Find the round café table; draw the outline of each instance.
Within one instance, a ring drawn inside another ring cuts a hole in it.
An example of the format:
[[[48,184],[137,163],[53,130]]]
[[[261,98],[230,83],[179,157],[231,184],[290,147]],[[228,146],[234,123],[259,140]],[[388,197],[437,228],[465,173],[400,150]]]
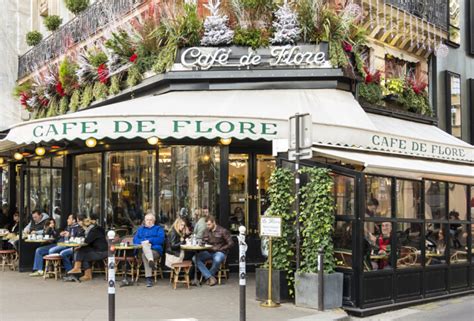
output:
[[[195,260],[196,262],[194,272],[194,284],[197,286],[201,286],[200,282],[198,282],[197,277],[197,269],[198,271],[197,264],[197,257],[196,257],[199,252],[208,250],[212,249],[212,245],[205,245],[201,246],[197,245],[181,245],[181,249],[185,251],[189,251],[196,252],[195,257],[196,258]]]
[[[123,277],[121,285],[121,287],[130,285],[134,283],[134,278],[132,274],[132,282],[130,283],[127,278],[127,270],[128,266],[126,258],[127,257],[126,253],[128,251],[141,249],[143,245],[135,244],[129,244],[125,245],[115,244],[114,247],[115,251],[124,251],[124,255],[120,257],[124,257],[123,272]],[[137,281],[138,283],[138,279],[137,277]]]

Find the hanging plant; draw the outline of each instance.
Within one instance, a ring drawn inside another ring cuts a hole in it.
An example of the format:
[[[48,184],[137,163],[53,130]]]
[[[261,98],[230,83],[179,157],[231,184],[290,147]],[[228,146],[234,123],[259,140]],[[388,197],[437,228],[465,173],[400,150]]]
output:
[[[94,98],[93,91],[93,85],[91,84],[87,84],[89,85],[86,85],[82,93],[81,100],[81,107],[84,108],[84,109],[89,107],[92,102]]]
[[[270,178],[270,186],[268,191],[270,202],[270,206],[264,215],[282,217],[282,236],[279,238],[274,238],[272,242],[273,252],[272,263],[274,269],[286,271],[290,294],[293,295],[294,291],[294,268],[293,263],[295,259],[295,226],[296,214],[292,207],[294,202],[293,181],[294,177],[292,172],[288,169],[276,168],[273,172]],[[268,266],[268,260],[265,265]]]
[[[121,75],[115,74],[117,75],[113,75],[110,79],[109,95],[116,95],[120,93],[121,89]]]
[[[46,17],[45,17],[43,22],[47,30],[52,32],[53,31],[57,30],[62,23],[62,18],[61,18],[57,15],[51,15]]]
[[[89,0],[64,0],[66,7],[69,11],[76,15],[85,10],[89,5]]]
[[[324,273],[333,273],[335,268],[334,249],[332,237],[333,237],[335,218],[334,212],[335,206],[333,195],[333,180],[328,169],[311,167],[313,168],[303,168],[300,173],[308,175],[308,182],[300,189],[301,197],[301,205],[300,220],[302,228],[301,233],[302,242],[301,247],[301,264],[299,272],[308,273],[318,273],[318,250],[322,247],[324,254]]]
[[[59,103],[57,98],[52,98],[54,99],[51,99],[47,108],[46,118],[47,117],[53,117],[57,115],[58,113]]]
[[[40,43],[43,38],[43,36],[40,32],[35,30],[36,31],[31,31],[26,34],[26,42],[28,46],[35,46]]]
[[[65,97],[62,97],[59,103],[59,114],[62,115],[66,114],[68,110],[69,106],[69,99],[66,95]]]
[[[93,89],[93,95],[96,101],[104,100],[106,97],[107,99],[108,92],[108,88],[106,84],[101,81],[99,81],[95,83]]]
[[[140,71],[137,66],[132,66],[132,67],[128,69],[128,74],[127,78],[126,83],[128,87],[132,87],[136,85],[142,81],[142,73],[141,75]]]
[[[80,89],[77,89],[73,91],[70,101],[69,106],[69,110],[72,112],[76,112],[78,109],[81,103],[81,93]]]

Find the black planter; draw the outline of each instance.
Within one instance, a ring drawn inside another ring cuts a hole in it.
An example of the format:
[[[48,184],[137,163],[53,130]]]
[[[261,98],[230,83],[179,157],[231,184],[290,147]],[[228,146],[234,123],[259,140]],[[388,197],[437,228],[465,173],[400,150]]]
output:
[[[277,303],[286,302],[291,300],[289,293],[287,275],[286,271],[272,269],[272,300]],[[256,300],[263,301],[268,300],[268,269],[258,268],[256,270]]]

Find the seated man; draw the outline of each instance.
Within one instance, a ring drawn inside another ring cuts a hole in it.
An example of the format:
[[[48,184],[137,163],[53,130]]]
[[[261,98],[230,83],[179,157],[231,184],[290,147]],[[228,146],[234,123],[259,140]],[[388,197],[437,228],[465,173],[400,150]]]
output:
[[[92,279],[92,274],[91,261],[98,261],[107,258],[108,254],[108,244],[106,238],[104,229],[98,225],[98,215],[92,213],[89,218],[84,219],[83,223],[85,230],[85,235],[84,246],[79,247],[75,253],[74,264],[74,268],[67,273],[70,274],[81,274],[81,267],[84,267],[84,276],[80,278],[80,281],[88,281]]]
[[[45,225],[43,232],[44,236],[48,236],[50,240],[49,244],[40,247],[36,249],[34,259],[33,272],[28,276],[34,277],[43,275],[43,257],[48,254],[50,249],[56,246],[56,240],[57,236],[58,236],[54,219],[47,219]]]
[[[215,218],[209,215],[206,219],[207,230],[204,232],[203,241],[207,244],[213,245],[211,251],[203,251],[198,253],[194,258],[195,263],[198,268],[210,286],[214,286],[217,282],[215,275],[227,255],[229,250],[234,244],[230,232],[224,228],[216,224]],[[205,261],[212,259],[212,265],[210,269],[206,268]]]
[[[155,215],[150,213],[145,216],[144,223],[137,231],[133,239],[134,244],[138,245],[142,244],[142,259],[145,271],[146,282],[146,286],[150,288],[153,284],[152,279],[152,270],[156,268],[154,260],[163,255],[163,246],[165,239],[165,234],[164,229],[160,226],[155,224]]]
[[[49,217],[46,213],[42,213],[38,210],[34,210],[32,214],[32,219],[28,225],[24,228],[23,233],[28,234],[32,233],[33,234],[43,234],[44,226],[46,221]]]

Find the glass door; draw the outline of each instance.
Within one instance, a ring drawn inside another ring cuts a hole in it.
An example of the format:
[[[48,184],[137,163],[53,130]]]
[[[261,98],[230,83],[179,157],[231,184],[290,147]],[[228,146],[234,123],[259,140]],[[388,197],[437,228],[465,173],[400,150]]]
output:
[[[270,177],[272,173],[276,167],[276,161],[274,157],[270,155],[266,155],[258,154],[256,157],[256,194],[255,196],[257,208],[257,221],[258,225],[260,221],[260,216],[264,215],[265,211],[266,211],[270,204],[268,193],[269,186],[270,181]],[[258,229],[254,232],[259,235],[259,224],[258,227]]]
[[[229,175],[228,179],[229,193],[229,202],[230,206],[229,217],[230,231],[234,234],[238,234],[238,230],[239,226],[245,226],[248,232],[249,230],[249,213],[250,209],[249,186],[249,166],[250,154],[229,154]]]

